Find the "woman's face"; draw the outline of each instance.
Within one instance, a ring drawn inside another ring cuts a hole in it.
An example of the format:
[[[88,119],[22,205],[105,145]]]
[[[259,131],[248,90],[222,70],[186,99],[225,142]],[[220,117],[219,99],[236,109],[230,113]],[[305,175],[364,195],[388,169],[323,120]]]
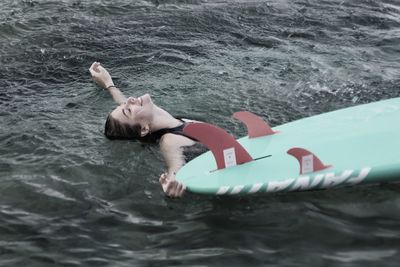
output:
[[[121,104],[111,112],[111,116],[116,119],[121,123],[125,123],[131,125],[137,124],[138,123],[143,126],[143,125],[148,124],[152,121],[153,113],[153,109],[154,105],[151,98],[149,94],[144,95],[137,98],[129,97],[126,102]]]

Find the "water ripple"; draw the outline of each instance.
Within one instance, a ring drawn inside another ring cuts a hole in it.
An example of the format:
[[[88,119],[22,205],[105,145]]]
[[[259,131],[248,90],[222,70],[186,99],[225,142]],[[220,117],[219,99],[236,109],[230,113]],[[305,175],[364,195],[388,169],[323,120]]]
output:
[[[96,87],[90,79],[87,69],[93,61],[100,61],[110,70],[116,84],[129,96],[151,92],[156,103],[178,116],[202,120],[217,124],[239,137],[244,134],[243,126],[229,117],[237,110],[249,110],[267,119],[273,126],[339,108],[400,96],[399,85],[400,70],[399,47],[400,5],[394,0],[268,1],[144,0],[140,1],[38,0],[3,0],[0,12],[0,232],[0,266],[128,266],[147,265],[223,266],[227,265],[286,266],[396,265],[400,254],[396,245],[399,240],[398,217],[400,205],[397,188],[373,187],[244,198],[214,198],[187,194],[183,200],[166,199],[157,181],[164,168],[157,146],[145,146],[137,142],[109,142],[102,134],[105,116],[114,106],[107,93]]]
[[[397,254],[397,250],[364,250],[360,251],[349,251],[337,252],[333,255],[322,255],[324,258],[333,260],[344,263],[349,263],[361,261],[372,261],[372,262],[376,261],[380,262],[382,260],[386,260],[384,259],[389,258]]]

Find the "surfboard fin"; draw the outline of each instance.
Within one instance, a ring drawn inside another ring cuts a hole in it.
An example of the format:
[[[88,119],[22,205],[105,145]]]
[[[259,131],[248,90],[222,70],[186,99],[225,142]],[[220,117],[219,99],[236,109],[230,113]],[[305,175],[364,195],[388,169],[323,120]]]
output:
[[[224,130],[214,125],[206,123],[189,123],[182,131],[189,136],[194,138],[205,145],[213,154],[217,164],[218,170],[252,161],[253,159],[242,145],[239,144],[234,137],[229,134]]]
[[[272,130],[272,128],[260,117],[250,112],[246,111],[238,111],[240,112],[235,112],[232,117],[242,122],[246,125],[249,138],[253,138],[270,135],[274,134],[279,132],[277,132]]]
[[[323,164],[321,160],[319,158],[309,151],[305,149],[296,147],[288,150],[287,153],[291,155],[297,159],[300,165],[300,174],[304,174],[319,171],[331,167],[331,165],[327,165]]]

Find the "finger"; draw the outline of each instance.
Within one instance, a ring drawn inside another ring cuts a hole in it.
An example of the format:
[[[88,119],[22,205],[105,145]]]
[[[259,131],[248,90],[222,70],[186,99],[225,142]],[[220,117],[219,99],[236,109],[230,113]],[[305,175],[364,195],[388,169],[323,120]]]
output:
[[[106,72],[106,70],[103,66],[99,65],[97,68],[98,72]]]
[[[168,181],[166,187],[166,192],[169,196],[170,195],[173,193],[174,185],[173,181]]]
[[[93,62],[91,66],[90,65],[90,69],[96,69],[99,64],[98,62]]]
[[[173,198],[174,198],[174,194],[173,187],[167,187],[167,190],[166,188],[165,193],[168,197]]]
[[[179,196],[182,196],[186,190],[186,186],[184,186],[183,183],[179,192]]]
[[[178,185],[175,181],[174,183],[174,186],[171,193],[172,197],[176,198],[178,195],[178,189],[179,183]]]
[[[94,68],[94,67],[96,63],[97,62],[93,62],[90,67],[89,70],[93,68]]]
[[[178,183],[176,188],[177,190],[175,191],[180,192],[182,189],[182,184],[180,183]]]
[[[171,189],[171,194],[173,197],[177,197],[178,195],[178,188],[179,184],[178,182],[174,180],[175,181],[171,181],[172,186]]]
[[[176,189],[176,197],[180,197],[182,195],[182,191],[183,185],[180,183],[179,183]]]
[[[97,63],[94,67],[94,69],[96,72],[100,72],[101,65],[99,64],[101,63]]]
[[[90,67],[89,71],[91,75],[91,76],[95,76],[96,72],[91,68]]]
[[[164,173],[163,172],[160,176],[159,181],[161,184],[165,183],[166,179],[166,174]]]
[[[93,62],[93,66],[92,69],[96,72],[100,72],[99,67],[101,67],[100,63],[99,62],[95,62],[94,64]]]
[[[169,188],[170,184],[169,186],[170,183],[167,175],[163,174],[162,175],[160,178],[160,183],[164,192],[167,194],[168,194],[168,190],[170,190]]]
[[[176,182],[176,184],[174,194],[175,197],[180,197],[181,195],[182,188],[182,184],[178,182]]]

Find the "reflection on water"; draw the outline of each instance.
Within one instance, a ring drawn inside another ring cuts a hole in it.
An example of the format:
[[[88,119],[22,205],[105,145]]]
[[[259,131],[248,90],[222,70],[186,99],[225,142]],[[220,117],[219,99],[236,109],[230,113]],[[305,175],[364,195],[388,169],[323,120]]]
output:
[[[274,125],[348,106],[399,96],[400,58],[400,5],[395,1],[228,1],[138,1],[38,0],[20,1],[4,0],[0,10],[0,176],[0,266],[105,266],[168,265],[219,266],[223,265],[334,266],[397,266],[400,230],[398,226],[400,202],[397,186],[377,186],[314,192],[244,197],[222,198],[188,195],[182,200],[166,199],[160,190],[158,178],[164,167],[157,147],[122,141],[110,142],[103,137],[102,130],[106,115],[114,106],[108,95],[94,86],[87,69],[93,61],[100,61],[110,70],[118,86],[128,94],[137,95],[150,92],[158,104],[178,116],[206,121],[220,125],[237,136],[245,134],[242,126],[229,118],[237,110],[250,110],[262,116]]]

